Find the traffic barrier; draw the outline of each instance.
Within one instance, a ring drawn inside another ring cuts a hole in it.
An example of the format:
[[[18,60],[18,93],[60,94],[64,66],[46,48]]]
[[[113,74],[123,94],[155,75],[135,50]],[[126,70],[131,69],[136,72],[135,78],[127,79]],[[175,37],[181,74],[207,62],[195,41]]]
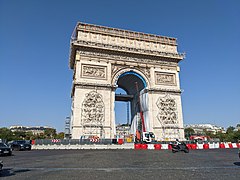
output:
[[[237,143],[232,143],[233,147],[234,148],[238,148]]]
[[[225,148],[229,148],[229,144],[228,143],[224,143]]]
[[[154,149],[157,150],[161,150],[161,144],[154,144]]]
[[[151,150],[155,149],[154,144],[148,144],[147,150],[148,149],[153,149]]]
[[[219,143],[214,143],[214,148],[219,148]]]
[[[229,148],[233,148],[233,147],[232,143],[230,143],[228,144]]]
[[[170,144],[168,144],[168,149],[171,150],[172,150],[172,145]]]
[[[219,147],[215,147],[215,143],[210,143],[209,145],[209,149],[214,149]]]
[[[123,139],[118,139],[118,144],[121,145],[124,143]]]
[[[98,142],[99,142],[99,138],[92,137],[94,138],[90,138],[90,142],[95,142],[93,143]]]
[[[225,148],[225,147],[224,143],[220,143],[219,146],[219,148]]]
[[[153,150],[167,150],[171,148],[170,145],[171,144],[159,144],[161,143],[155,144],[145,144],[135,143],[137,144],[129,143],[124,143],[124,144],[120,146],[115,144],[96,144],[98,143],[90,144],[83,144],[85,145],[79,144],[71,144],[65,145],[60,143],[44,144],[38,145],[40,144],[36,144],[36,140],[34,145],[32,145],[32,149],[134,149],[138,150],[141,149],[146,150],[144,149]],[[223,143],[204,143],[206,144],[202,144],[203,149],[208,149],[225,148],[225,144]],[[237,143],[227,143],[229,148],[236,148],[240,145]],[[188,144],[186,145],[190,148],[189,149],[199,149],[199,146],[196,146],[196,144]]]
[[[237,143],[232,143],[233,148],[237,148],[237,146],[238,148]]]
[[[141,144],[134,144],[134,149],[141,149]]]
[[[161,144],[161,149],[166,149],[164,150],[168,149],[168,144]]]
[[[112,144],[117,144],[117,139],[112,139]]]
[[[35,144],[35,140],[31,140],[31,144],[34,145]]]
[[[203,144],[203,149],[209,149],[209,144]]]
[[[60,139],[52,139],[51,141],[52,143],[56,143],[60,142]]]
[[[141,149],[148,149],[148,145],[146,144],[141,144]]]
[[[203,144],[197,144],[197,149],[204,149],[203,146]]]
[[[187,149],[191,149],[191,144],[186,144],[186,146],[189,148]]]
[[[196,148],[197,150],[197,144],[191,144],[191,149],[195,150]]]
[[[128,138],[126,139],[128,143],[131,143],[132,142],[132,138]]]

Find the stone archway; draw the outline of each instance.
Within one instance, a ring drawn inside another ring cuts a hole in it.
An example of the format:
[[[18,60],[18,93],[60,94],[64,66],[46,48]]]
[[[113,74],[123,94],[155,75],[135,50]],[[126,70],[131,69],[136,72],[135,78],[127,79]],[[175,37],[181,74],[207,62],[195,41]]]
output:
[[[78,139],[80,136],[92,133],[102,138],[112,138],[116,135],[115,128],[115,120],[114,103],[117,98],[128,100],[127,99],[131,100],[131,113],[134,117],[134,107],[136,103],[134,96],[144,89],[148,99],[147,106],[149,122],[149,131],[154,132],[158,140],[178,138],[183,139],[184,137],[181,97],[179,74],[180,69],[178,64],[185,56],[177,51],[177,43],[175,38],[166,37],[130,31],[82,23],[78,23],[74,31],[71,42],[70,59],[70,68],[74,71],[73,75],[72,100],[71,133],[73,139]],[[114,93],[117,87],[121,87],[127,92],[127,96],[118,96]],[[138,92],[135,85],[137,81]],[[87,127],[91,124],[91,128]]]
[[[131,70],[127,71],[125,69],[121,71],[116,75],[117,77],[117,82],[114,83],[118,86],[117,87],[122,89],[127,93],[125,94],[116,94],[115,92],[115,101],[122,101],[129,102],[130,104],[130,115],[131,113],[130,120],[130,126],[132,123],[134,118],[136,118],[136,116],[139,116],[140,109],[139,108],[139,98],[140,92],[147,89],[147,84],[145,78],[143,78],[139,73],[141,72]],[[130,132],[134,134],[136,132]]]

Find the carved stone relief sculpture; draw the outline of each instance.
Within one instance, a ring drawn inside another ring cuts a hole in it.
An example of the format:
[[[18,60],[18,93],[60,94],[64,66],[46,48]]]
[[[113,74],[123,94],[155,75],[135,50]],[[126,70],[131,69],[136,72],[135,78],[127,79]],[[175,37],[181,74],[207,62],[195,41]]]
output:
[[[170,95],[166,95],[165,97],[161,98],[159,98],[157,102],[157,106],[159,110],[159,112],[157,116],[158,119],[163,128],[170,127],[176,127],[177,123],[178,123],[177,116],[177,107],[175,99],[171,98]]]
[[[160,84],[171,85],[175,85],[176,83],[176,79],[175,74],[171,73],[167,73],[155,72],[155,74],[156,84]]]
[[[87,125],[102,126],[105,120],[104,113],[105,108],[104,105],[102,95],[94,91],[88,92],[90,93],[85,94],[85,98],[82,104],[82,126]]]
[[[104,66],[97,66],[82,64],[82,77],[91,78],[107,79],[106,78],[106,67]]]

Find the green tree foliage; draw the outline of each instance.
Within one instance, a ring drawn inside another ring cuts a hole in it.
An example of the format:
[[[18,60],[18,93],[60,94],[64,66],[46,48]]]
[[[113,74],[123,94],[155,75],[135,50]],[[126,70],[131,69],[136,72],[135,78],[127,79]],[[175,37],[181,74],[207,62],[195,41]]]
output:
[[[185,138],[187,139],[191,138],[189,137],[195,133],[194,129],[190,128],[185,128],[184,130],[185,134]]]
[[[210,136],[212,138],[219,138],[221,142],[238,142],[239,139],[240,141],[240,130],[234,130],[236,129],[232,126],[231,126],[227,128],[226,133],[224,133],[220,131],[215,134],[209,132],[205,132],[205,135]]]
[[[64,135],[66,135],[62,132],[58,133],[55,137],[57,139],[64,139]]]
[[[13,132],[12,134],[11,130],[8,130],[10,129],[3,127],[5,128],[0,128],[0,139],[10,140],[14,139]]]
[[[203,131],[203,135],[208,136],[213,139],[217,138],[218,139],[222,142],[238,142],[239,139],[240,141],[240,129],[236,129],[232,126],[229,126],[226,131],[226,133],[224,133],[220,131],[214,134],[215,133],[205,130]],[[187,140],[191,135],[194,135],[194,130],[191,128],[187,128],[183,131],[185,131],[185,136]],[[240,125],[239,123],[238,125]],[[198,135],[200,135],[199,133]]]
[[[56,129],[50,128],[48,128],[44,130],[44,134],[47,140],[48,139],[52,139],[56,137],[54,136],[58,135],[56,133]]]
[[[0,128],[0,139],[7,140],[7,141],[18,140],[26,140],[43,139],[55,139],[53,138],[60,139],[64,139],[64,134],[65,133],[61,132],[57,134],[55,129],[49,128],[44,131],[44,133],[34,134],[32,132],[18,131],[13,132],[9,129],[4,127],[5,128]]]
[[[233,133],[235,129],[233,126],[229,126],[227,129],[226,133],[229,134]]]

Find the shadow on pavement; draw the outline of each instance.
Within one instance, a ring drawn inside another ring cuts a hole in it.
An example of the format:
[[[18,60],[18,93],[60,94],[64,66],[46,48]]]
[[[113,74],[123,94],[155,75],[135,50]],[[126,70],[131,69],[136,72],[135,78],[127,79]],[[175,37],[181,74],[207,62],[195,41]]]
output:
[[[0,177],[4,177],[13,176],[19,173],[31,171],[29,169],[25,169],[17,170],[14,171],[13,169],[4,169],[4,167],[1,173],[0,172]]]
[[[240,162],[234,162],[233,164],[237,166],[240,166]]]

